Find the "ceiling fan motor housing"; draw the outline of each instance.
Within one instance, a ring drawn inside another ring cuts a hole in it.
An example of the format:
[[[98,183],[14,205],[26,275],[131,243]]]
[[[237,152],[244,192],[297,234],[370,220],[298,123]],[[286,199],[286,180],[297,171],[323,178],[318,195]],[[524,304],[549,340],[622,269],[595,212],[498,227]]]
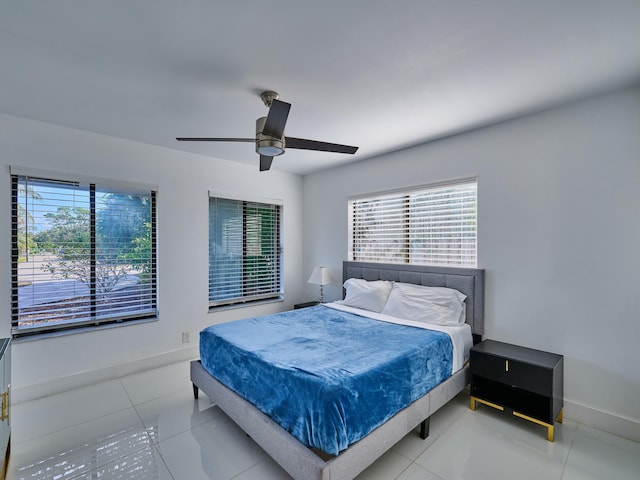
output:
[[[267,118],[266,116],[256,119],[256,152],[262,155],[274,157],[283,154],[285,150],[285,146],[284,135],[280,138],[273,137],[263,134],[263,129]]]

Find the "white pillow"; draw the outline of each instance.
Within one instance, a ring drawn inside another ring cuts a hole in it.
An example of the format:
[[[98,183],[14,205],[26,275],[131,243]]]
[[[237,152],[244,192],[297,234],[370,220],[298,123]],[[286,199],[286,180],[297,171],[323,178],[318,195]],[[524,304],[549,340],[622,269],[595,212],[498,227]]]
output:
[[[345,299],[337,303],[349,306],[364,309],[371,311],[380,312],[384,307],[393,285],[393,282],[380,280],[374,281],[367,281],[363,279],[351,278],[345,281],[343,285],[346,291]]]
[[[467,297],[457,290],[444,287],[432,287],[403,283],[395,283],[384,308],[381,313],[404,319],[442,325],[457,325],[465,322],[466,306],[463,300]]]

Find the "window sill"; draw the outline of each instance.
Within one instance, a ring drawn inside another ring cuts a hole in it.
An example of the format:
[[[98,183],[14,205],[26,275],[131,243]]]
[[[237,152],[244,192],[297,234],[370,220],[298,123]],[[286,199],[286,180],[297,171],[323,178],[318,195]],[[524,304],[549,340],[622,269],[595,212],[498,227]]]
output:
[[[16,344],[42,340],[64,336],[79,334],[94,332],[110,329],[155,322],[159,320],[158,316],[154,317],[136,320],[132,320],[116,323],[111,323],[97,326],[93,325],[71,329],[16,337],[12,337],[12,344]]]
[[[238,309],[256,306],[273,303],[284,302],[284,297],[278,297],[280,298],[275,298],[241,303],[237,303],[228,305],[224,305],[216,306],[209,307],[208,313],[213,313],[221,311]]]

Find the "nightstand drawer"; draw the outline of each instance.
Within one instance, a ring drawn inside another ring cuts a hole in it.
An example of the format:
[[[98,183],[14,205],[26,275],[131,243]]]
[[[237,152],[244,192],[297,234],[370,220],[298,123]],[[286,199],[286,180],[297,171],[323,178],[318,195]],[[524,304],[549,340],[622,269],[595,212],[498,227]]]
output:
[[[543,395],[551,395],[553,386],[553,370],[507,358],[475,352],[471,350],[471,371],[472,375],[481,376],[485,378]]]

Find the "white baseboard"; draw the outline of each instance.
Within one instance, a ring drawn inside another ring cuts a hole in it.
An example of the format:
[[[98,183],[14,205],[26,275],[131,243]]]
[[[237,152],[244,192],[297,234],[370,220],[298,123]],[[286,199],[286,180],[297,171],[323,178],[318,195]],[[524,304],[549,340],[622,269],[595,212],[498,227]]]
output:
[[[16,404],[86,386],[120,378],[125,376],[187,360],[199,358],[198,347],[190,347],[128,362],[58,378],[35,384],[13,388],[11,394],[12,403]]]
[[[640,443],[640,421],[624,417],[592,408],[575,402],[571,402],[564,400],[564,417],[579,423]]]

